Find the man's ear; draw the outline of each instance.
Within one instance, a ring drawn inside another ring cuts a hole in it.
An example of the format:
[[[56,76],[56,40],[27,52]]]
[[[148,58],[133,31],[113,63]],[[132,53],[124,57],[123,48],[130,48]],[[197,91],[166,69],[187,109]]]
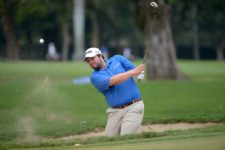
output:
[[[99,54],[96,56],[101,57],[103,58],[104,61],[105,59],[104,55]]]

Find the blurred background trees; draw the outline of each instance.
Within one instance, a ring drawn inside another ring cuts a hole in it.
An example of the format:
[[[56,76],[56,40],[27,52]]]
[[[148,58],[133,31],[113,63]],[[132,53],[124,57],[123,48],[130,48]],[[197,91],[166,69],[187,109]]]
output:
[[[177,57],[184,58],[199,60],[200,59],[213,59],[222,60],[224,56],[224,48],[225,22],[225,10],[223,9],[224,1],[220,0],[215,1],[205,0],[197,0],[191,1],[185,0],[181,2],[180,1],[170,0],[171,8],[172,9],[171,14],[171,20],[173,31],[173,36],[175,40],[175,44],[177,49]]]
[[[225,34],[225,9],[223,8],[225,1],[221,0],[214,1],[206,0],[183,1],[173,0],[156,0],[159,5],[159,16],[154,22],[151,17],[154,10],[150,7],[150,0],[125,0],[121,1],[113,0],[87,0],[69,0],[65,1],[45,0],[2,0],[0,3],[0,14],[1,18],[0,27],[0,60],[46,60],[46,56],[48,49],[48,43],[53,42],[63,61],[72,60],[82,60],[84,50],[91,46],[102,47],[106,47],[110,56],[117,54],[122,54],[124,48],[130,47],[133,58],[142,58],[144,54],[144,50],[148,48],[152,50],[152,54],[147,57],[153,60],[148,62],[150,72],[147,78],[165,78],[161,75],[169,74],[176,79],[182,77],[176,65],[176,59],[189,59],[200,60],[204,59],[219,60],[224,60]],[[163,40],[168,42],[166,46],[159,42],[157,44],[153,39],[149,40],[150,29],[154,31],[153,36],[158,34],[158,41]],[[170,64],[169,68],[161,70],[154,70],[154,68],[161,68],[166,64]],[[83,19],[79,17],[79,10],[83,15]],[[38,42],[42,37],[45,42]],[[164,50],[163,55],[157,55]],[[162,63],[157,66],[157,61]],[[167,73],[163,72],[168,69]]]

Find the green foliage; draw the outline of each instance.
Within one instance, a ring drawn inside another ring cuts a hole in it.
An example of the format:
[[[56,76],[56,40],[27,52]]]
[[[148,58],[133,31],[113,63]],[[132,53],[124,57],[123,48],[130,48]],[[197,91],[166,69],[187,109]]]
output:
[[[46,1],[44,0],[32,0],[34,1],[26,0],[19,0],[16,9],[17,7],[16,12],[17,12],[16,15],[17,15],[16,18],[17,22],[20,23],[24,21],[28,18],[33,16],[40,17],[46,16],[48,12],[48,7],[47,9]]]
[[[175,40],[178,45],[180,44],[191,45],[193,37],[192,32],[192,22],[193,24],[192,7],[195,5],[197,8],[197,16],[195,16],[197,21],[198,27],[200,31],[199,35],[200,47],[201,45],[208,46],[215,46],[221,42],[224,36],[223,36],[225,31],[224,28],[225,18],[223,14],[225,13],[223,7],[225,3],[225,1],[221,0],[214,1],[208,0],[182,1],[182,2],[174,0],[169,0],[169,4],[171,5],[171,15],[172,27],[174,31],[173,33],[174,33]]]
[[[62,26],[65,22],[69,25],[70,37],[72,37],[72,17],[73,1],[38,0],[8,0],[6,1],[12,8],[12,20],[15,27],[15,31],[19,42],[22,59],[29,59],[33,57],[36,59],[44,59],[44,54],[47,48],[45,44],[43,48],[37,48],[38,41],[41,37],[45,37],[46,43],[54,41],[58,50],[61,51],[62,43],[62,36],[61,32]],[[87,48],[91,44],[92,32],[92,23],[90,19],[92,15],[96,15],[99,25],[100,43],[110,48],[111,53],[117,53],[121,52],[118,48],[119,46],[130,45],[134,50],[135,48],[134,54],[141,56],[142,52],[137,51],[138,48],[142,51],[141,47],[143,47],[143,35],[139,30],[137,26],[139,23],[145,20],[145,11],[139,16],[137,23],[135,23],[135,18],[137,11],[137,0],[130,0],[116,1],[110,0],[106,1],[102,0],[87,0],[85,9],[86,15],[86,23],[85,27],[86,35],[85,44]],[[212,0],[200,0],[190,1],[186,0],[182,1],[174,0],[165,0],[170,8],[171,24],[173,31],[175,42],[178,46],[183,45],[191,47],[193,38],[192,31],[192,25],[193,19],[191,13],[192,6],[196,5],[198,9],[197,19],[199,27],[200,46],[213,46],[217,45],[222,41],[224,33],[224,26],[225,20],[223,7],[225,3],[225,0],[210,1]],[[4,1],[0,1],[0,14],[9,9],[4,5]],[[2,49],[5,49],[6,45],[5,40],[0,42]],[[0,39],[6,39],[3,34],[0,32]],[[34,55],[38,49],[42,55]],[[145,0],[146,6],[149,5],[149,1]],[[4,51],[0,54],[4,57]]]

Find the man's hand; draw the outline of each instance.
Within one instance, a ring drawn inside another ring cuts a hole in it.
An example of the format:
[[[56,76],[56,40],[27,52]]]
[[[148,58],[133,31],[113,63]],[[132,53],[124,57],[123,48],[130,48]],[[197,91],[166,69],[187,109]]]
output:
[[[144,71],[140,71],[142,72],[137,76],[138,81],[142,81],[140,80],[144,79]]]
[[[133,74],[136,76],[140,75],[142,72],[142,70],[143,72],[145,68],[144,64],[142,64],[138,66],[134,69],[133,70]]]
[[[139,74],[136,75],[139,82],[140,81],[143,79],[144,79],[144,68],[145,68],[144,64],[139,65],[136,69],[137,69],[137,73]]]

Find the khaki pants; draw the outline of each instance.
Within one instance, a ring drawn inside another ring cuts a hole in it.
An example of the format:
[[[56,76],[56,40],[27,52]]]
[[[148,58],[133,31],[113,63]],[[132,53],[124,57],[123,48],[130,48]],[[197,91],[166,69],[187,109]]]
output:
[[[108,118],[107,124],[105,130],[105,135],[108,136],[124,135],[128,134],[132,134],[137,133],[138,129],[141,127],[141,123],[143,119],[144,111],[144,105],[143,101],[139,101],[123,109],[112,108],[108,108],[107,110]]]

